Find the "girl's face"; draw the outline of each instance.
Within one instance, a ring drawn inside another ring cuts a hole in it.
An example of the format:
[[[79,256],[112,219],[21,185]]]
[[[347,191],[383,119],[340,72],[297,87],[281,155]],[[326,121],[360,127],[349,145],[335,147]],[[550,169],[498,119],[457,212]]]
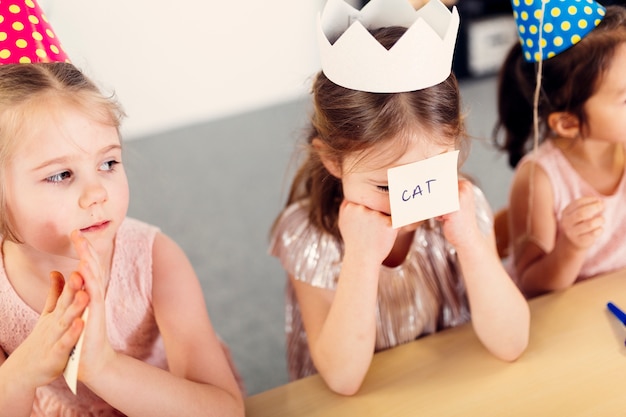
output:
[[[586,102],[584,108],[587,118],[587,129],[585,137],[592,139],[613,142],[626,142],[626,43],[618,46],[610,66],[604,75],[596,92]]]
[[[111,253],[116,232],[127,213],[129,198],[127,178],[122,165],[120,140],[116,128],[93,120],[78,110],[69,106],[51,114],[41,111],[34,129],[25,128],[26,134],[21,137],[5,173],[5,187],[7,206],[11,215],[11,222],[18,238],[27,246],[39,252],[72,257],[76,256],[69,239],[70,233],[76,229],[80,230],[100,254]]]
[[[388,140],[373,147],[365,156],[357,155],[349,155],[342,164],[342,181],[344,197],[348,201],[365,206],[373,210],[389,215],[391,214],[388,188],[387,169],[419,161],[453,150],[453,146],[444,146],[445,141],[429,138],[416,138],[411,139],[405,151],[398,157],[392,157],[394,139]]]

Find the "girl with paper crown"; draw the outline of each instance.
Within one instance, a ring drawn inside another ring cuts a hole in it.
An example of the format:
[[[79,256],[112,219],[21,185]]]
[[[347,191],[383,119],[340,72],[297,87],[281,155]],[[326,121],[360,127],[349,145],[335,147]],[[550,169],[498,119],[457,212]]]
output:
[[[386,170],[463,148],[466,139],[460,109],[460,91],[450,68],[458,24],[456,8],[452,13],[438,0],[432,0],[416,12],[406,0],[373,0],[359,12],[340,0],[329,0],[322,15],[319,31],[323,70],[316,75],[312,88],[314,109],[306,142],[306,156],[295,175],[286,205],[272,228],[271,253],[279,259],[287,274],[287,354],[290,380],[319,372],[331,390],[348,396],[357,392],[365,376],[374,353],[468,321],[470,317],[478,338],[491,353],[504,360],[513,361],[524,351],[528,341],[529,313],[525,299],[505,271],[496,252],[491,213],[484,195],[466,179],[451,184],[460,202],[460,210],[396,228],[392,226],[393,211],[390,207],[390,191],[394,191]],[[341,28],[340,22],[355,22],[347,28]],[[451,169],[457,178],[456,159]]]
[[[39,7],[33,0],[0,1],[0,31],[8,36],[0,41],[0,205],[0,231],[2,250],[0,264],[0,416],[120,416],[201,415],[244,416],[242,393],[222,347],[209,319],[200,286],[191,265],[179,246],[155,227],[126,217],[129,199],[128,185],[122,162],[121,143],[118,128],[123,113],[117,103],[103,95],[67,58]]]
[[[501,148],[508,152],[510,165],[516,168],[509,197],[509,220],[512,274],[524,292],[529,296],[566,288],[578,281],[617,269],[626,267],[626,246],[621,243],[626,231],[626,212],[623,207],[626,196],[625,154],[626,128],[626,79],[623,72],[626,67],[626,9],[620,6],[604,7],[590,0],[517,2],[513,4],[521,42],[512,48],[501,70],[498,95],[499,121],[497,128],[505,133]]]

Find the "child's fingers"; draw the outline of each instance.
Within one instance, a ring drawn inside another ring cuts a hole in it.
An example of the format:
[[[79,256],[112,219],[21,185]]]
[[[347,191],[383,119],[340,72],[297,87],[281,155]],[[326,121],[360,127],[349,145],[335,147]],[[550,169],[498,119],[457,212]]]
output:
[[[80,317],[89,303],[89,296],[84,290],[80,290],[74,293],[73,293],[66,306],[61,303],[60,302],[57,308],[56,315],[57,325],[61,332],[67,332],[67,330],[76,319]]]
[[[598,215],[602,213],[604,206],[603,201],[595,197],[583,197],[569,204],[563,211],[563,216],[570,216],[574,222],[579,222]]]
[[[52,312],[55,308],[57,304],[58,299],[60,298],[64,288],[65,282],[63,275],[57,271],[52,271],[50,274],[50,287],[44,308],[42,314],[48,313]]]
[[[85,285],[88,290],[92,291],[96,289],[95,286],[102,285],[103,281],[102,276],[103,272],[99,262],[97,254],[89,242],[79,231],[76,230],[71,233],[71,240],[80,259],[78,267],[78,271],[85,280]]]
[[[59,354],[64,358],[69,357],[72,350],[76,345],[81,334],[84,328],[85,324],[81,317],[75,317],[69,324],[69,325],[62,334],[55,345],[58,354]]]

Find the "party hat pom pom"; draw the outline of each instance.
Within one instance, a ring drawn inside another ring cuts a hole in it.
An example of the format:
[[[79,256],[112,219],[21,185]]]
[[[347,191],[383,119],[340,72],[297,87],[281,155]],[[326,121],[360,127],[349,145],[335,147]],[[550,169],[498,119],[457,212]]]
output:
[[[576,44],[598,25],[605,15],[605,8],[593,0],[512,0],[513,12],[517,27],[519,36],[525,59],[529,62],[536,62],[550,58]]]
[[[0,0],[0,65],[26,63],[69,62],[69,58],[64,51],[56,35],[42,10],[35,0]]]

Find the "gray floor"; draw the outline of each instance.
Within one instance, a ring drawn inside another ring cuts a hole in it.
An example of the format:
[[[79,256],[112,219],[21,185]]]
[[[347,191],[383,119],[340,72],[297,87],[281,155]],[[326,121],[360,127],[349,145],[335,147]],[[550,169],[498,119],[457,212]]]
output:
[[[282,206],[293,167],[290,163],[295,143],[307,121],[308,99],[283,104],[230,118],[159,134],[125,143],[125,161],[131,188],[130,215],[157,225],[180,244],[189,257],[201,281],[210,316],[217,331],[230,346],[236,363],[251,395],[287,382],[284,354],[283,301],[284,272],[276,260],[267,255],[268,231],[274,218]],[[504,206],[511,173],[506,166],[504,156],[494,152],[489,139],[495,118],[495,79],[462,81],[461,85],[465,106],[468,112],[468,130],[475,139],[470,157],[463,169],[479,181],[494,209]]]

